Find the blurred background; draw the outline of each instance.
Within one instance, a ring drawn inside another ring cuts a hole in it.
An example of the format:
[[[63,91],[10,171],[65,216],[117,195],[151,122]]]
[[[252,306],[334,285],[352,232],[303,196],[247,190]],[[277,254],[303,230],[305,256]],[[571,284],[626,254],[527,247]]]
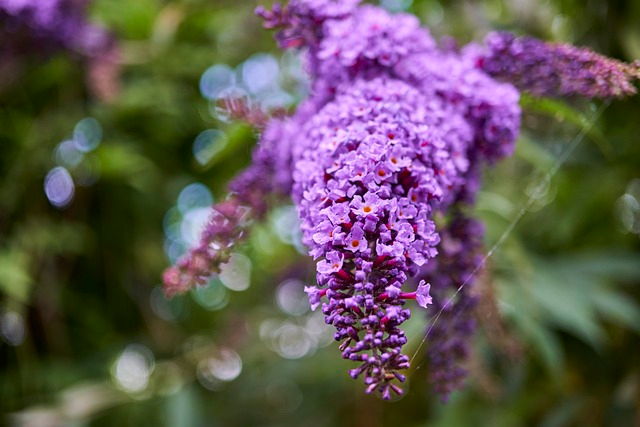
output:
[[[160,290],[160,274],[194,242],[211,203],[225,197],[225,183],[248,162],[258,134],[245,124],[229,121],[214,100],[232,90],[265,107],[292,108],[305,95],[307,80],[294,53],[281,53],[253,13],[257,1],[197,0],[108,0],[70,1],[73,20],[58,15],[55,21],[34,18],[20,25],[9,11],[17,2],[0,2],[0,424],[20,426],[464,426],[640,426],[640,96],[608,105],[523,98],[524,128],[515,156],[488,170],[474,214],[485,221],[487,250],[501,237],[530,197],[535,200],[488,263],[477,290],[483,295],[467,386],[443,404],[429,386],[422,337],[429,320],[417,314],[407,324],[407,354],[417,354],[405,397],[389,404],[363,393],[362,384],[352,380],[320,312],[310,312],[303,286],[314,281],[313,264],[305,257],[296,232],[296,212],[290,205],[277,206],[234,256],[222,275],[204,287],[168,301]],[[388,10],[414,12],[436,37],[452,35],[463,43],[480,39],[493,28],[586,46],[628,62],[640,56],[640,3],[636,1],[514,0],[381,0]],[[579,144],[549,183],[542,178],[573,143]]]

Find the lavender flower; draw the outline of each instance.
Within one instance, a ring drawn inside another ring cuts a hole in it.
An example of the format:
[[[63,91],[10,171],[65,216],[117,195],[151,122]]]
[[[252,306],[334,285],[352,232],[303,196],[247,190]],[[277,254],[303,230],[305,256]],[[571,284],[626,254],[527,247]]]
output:
[[[632,81],[640,78],[640,63],[629,64],[605,57],[587,49],[559,43],[549,43],[530,37],[518,38],[507,32],[495,32],[489,34],[485,40],[488,50],[484,57],[479,58],[479,66],[489,74],[495,77],[512,83],[522,90],[526,90],[537,96],[549,96],[553,97],[578,95],[590,98],[609,98],[627,96],[637,93]]]

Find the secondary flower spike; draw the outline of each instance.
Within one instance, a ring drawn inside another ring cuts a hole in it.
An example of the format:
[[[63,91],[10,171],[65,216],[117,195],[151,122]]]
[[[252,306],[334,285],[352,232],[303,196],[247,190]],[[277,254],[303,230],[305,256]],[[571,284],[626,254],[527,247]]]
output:
[[[576,95],[591,98],[609,98],[626,96],[635,94],[637,90],[633,84],[635,80],[640,79],[640,62],[629,64],[602,56],[588,49],[560,43],[549,43],[530,37],[519,37],[507,32],[495,32],[489,34],[485,40],[489,53],[481,61],[482,68],[492,76],[512,83],[521,90],[526,90],[537,96],[567,96]]]
[[[512,84],[501,82],[500,61],[522,60],[489,37],[487,48],[472,44],[461,49],[440,47],[412,14],[390,14],[377,6],[359,5],[357,0],[293,0],[270,10],[260,7],[255,12],[265,20],[265,28],[277,29],[276,40],[283,49],[300,49],[312,81],[311,93],[290,116],[269,121],[254,152],[252,165],[230,184],[232,198],[215,207],[211,222],[206,227],[200,244],[183,260],[165,272],[165,291],[170,295],[183,292],[219,271],[234,244],[248,232],[247,218],[260,219],[268,208],[269,195],[289,195],[298,209],[303,241],[316,263],[316,283],[305,287],[312,310],[321,307],[327,324],[333,325],[343,358],[354,361],[350,376],[363,379],[367,393],[377,392],[386,400],[399,393],[410,358],[402,350],[407,339],[401,327],[414,309],[443,310],[440,323],[433,328],[434,340],[428,344],[431,363],[430,378],[444,398],[461,384],[465,372],[458,367],[468,352],[467,346],[474,328],[471,312],[476,300],[461,283],[470,283],[482,238],[481,226],[459,212],[472,203],[479,188],[482,167],[511,154],[520,129],[519,92]],[[585,87],[583,76],[568,69],[564,87]],[[596,96],[604,91],[563,89],[558,93]],[[457,289],[457,299],[449,301],[451,288]],[[632,93],[630,87],[621,85],[620,94]],[[613,67],[608,78],[618,83]],[[438,230],[434,217],[444,218]],[[606,67],[595,68],[599,74],[606,74]],[[521,84],[518,73],[513,82]]]
[[[460,388],[467,372],[463,367],[470,352],[470,342],[475,330],[474,308],[477,304],[478,297],[472,294],[475,283],[474,271],[481,265],[482,260],[481,249],[484,230],[481,223],[465,216],[459,212],[454,212],[449,223],[441,232],[442,239],[438,247],[439,253],[435,261],[421,271],[418,277],[433,283],[432,294],[435,302],[432,308],[432,313],[440,313],[439,317],[430,328],[428,337],[429,379],[442,399],[446,400],[452,391]],[[462,290],[456,293],[462,286]]]

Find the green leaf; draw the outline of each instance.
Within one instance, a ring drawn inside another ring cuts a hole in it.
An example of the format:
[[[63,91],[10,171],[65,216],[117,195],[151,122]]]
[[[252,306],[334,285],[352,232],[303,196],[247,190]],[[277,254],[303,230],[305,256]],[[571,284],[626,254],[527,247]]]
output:
[[[522,314],[522,312],[518,312],[518,314],[514,314],[514,322],[522,335],[523,340],[529,344],[532,350],[536,353],[547,369],[552,378],[559,377],[559,375],[564,369],[565,362],[561,343],[554,332],[544,325],[544,322]]]
[[[559,427],[572,425],[571,423],[576,420],[579,415],[583,412],[585,407],[590,402],[586,397],[578,396],[573,398],[565,400],[561,400],[559,404],[549,412],[547,414],[540,423],[538,427]]]
[[[587,253],[565,256],[562,260],[562,267],[568,270],[573,270],[587,276],[592,276],[605,277],[615,280],[627,281],[631,282],[640,280],[640,254],[632,252],[608,252],[604,253]]]
[[[533,97],[523,92],[521,99],[521,104],[524,109],[554,117],[557,121],[564,121],[572,124],[581,129],[586,128],[590,126],[591,118],[574,108],[559,100],[548,98]],[[610,159],[613,155],[613,148],[601,131],[595,127],[591,126],[587,134],[596,144],[604,155]]]
[[[507,283],[497,280],[501,309],[507,318],[511,319],[515,327],[519,332],[519,338],[531,348],[538,356],[553,378],[557,377],[564,370],[564,356],[561,344],[553,330],[548,325],[548,319],[540,316],[544,316],[535,300],[529,296],[527,290],[513,282]]]
[[[123,179],[133,187],[142,192],[150,190],[158,174],[156,167],[151,161],[137,152],[133,147],[123,144],[105,144],[98,150],[98,154],[102,167],[102,174],[104,178],[119,179]]]
[[[11,298],[23,303],[28,301],[30,292],[32,287],[33,281],[28,271],[28,257],[23,252],[17,251],[4,251],[0,253],[0,289]]]
[[[531,294],[546,312],[550,322],[580,338],[597,350],[601,347],[605,339],[605,333],[598,321],[595,310],[589,297],[590,285],[584,281],[574,282],[571,277],[566,277],[562,275],[550,265],[543,262],[537,262],[537,273],[534,278],[533,286],[530,287]]]
[[[621,292],[607,289],[603,289],[595,292],[591,296],[596,309],[608,320],[633,330],[640,335],[640,306]]]

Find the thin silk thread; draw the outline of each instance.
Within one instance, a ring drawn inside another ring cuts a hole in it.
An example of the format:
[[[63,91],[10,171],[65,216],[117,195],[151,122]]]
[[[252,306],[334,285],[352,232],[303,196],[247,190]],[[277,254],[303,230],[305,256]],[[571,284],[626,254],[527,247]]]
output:
[[[486,254],[471,273],[456,290],[439,311],[429,319],[429,326],[420,343],[414,352],[410,359],[410,365],[413,366],[413,362],[418,353],[426,341],[433,328],[445,309],[450,306],[455,298],[467,284],[483,268],[486,263],[503,244],[516,226],[536,200],[536,190],[532,194],[521,208],[496,242]],[[570,157],[589,131],[590,131],[606,109],[610,105],[611,101],[607,99],[596,111],[578,134],[573,139],[569,145],[562,153],[538,185],[538,188],[547,182],[549,183],[562,166]],[[419,370],[425,362],[416,366],[415,371]]]

